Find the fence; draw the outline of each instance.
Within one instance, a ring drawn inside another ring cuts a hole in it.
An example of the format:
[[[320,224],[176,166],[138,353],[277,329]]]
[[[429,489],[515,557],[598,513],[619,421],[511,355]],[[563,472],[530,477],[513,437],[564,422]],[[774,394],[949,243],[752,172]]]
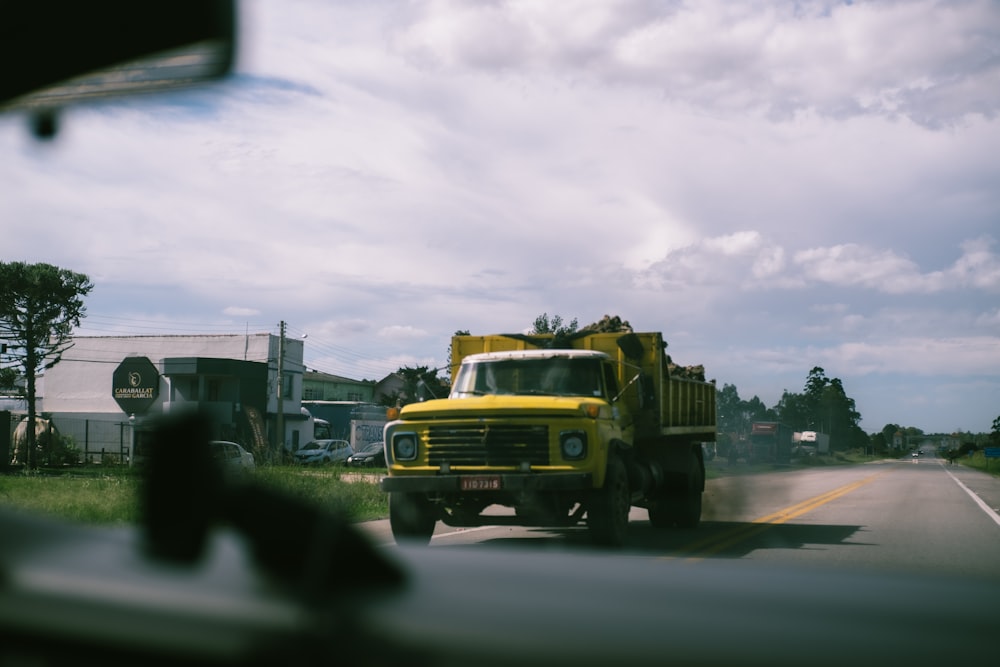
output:
[[[62,415],[55,415],[52,420],[54,431],[66,441],[68,441],[80,451],[82,463],[106,464],[128,464],[131,450],[132,426],[129,422],[69,417]],[[24,415],[10,413],[10,434]],[[51,447],[47,456],[43,452],[40,463],[49,464],[52,453]],[[11,450],[7,456],[13,455]]]
[[[82,452],[83,463],[128,464],[131,449],[132,425],[128,422],[70,418],[61,415],[54,423],[62,436],[72,438],[76,446]]]

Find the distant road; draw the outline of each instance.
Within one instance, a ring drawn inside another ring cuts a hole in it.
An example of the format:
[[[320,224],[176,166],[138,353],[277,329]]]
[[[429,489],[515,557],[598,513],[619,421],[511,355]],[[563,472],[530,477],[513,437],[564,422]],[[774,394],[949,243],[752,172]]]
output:
[[[645,510],[633,510],[626,554],[696,561],[715,558],[738,559],[821,567],[880,568],[921,573],[956,574],[1000,579],[1000,479],[930,456],[925,457],[852,466],[831,466],[722,477],[707,482],[702,525],[695,531],[660,531],[650,526]],[[585,528],[547,530],[509,526],[457,529],[439,523],[429,549],[481,543],[529,548],[566,548],[592,550]],[[378,544],[393,545],[387,520],[359,524]]]

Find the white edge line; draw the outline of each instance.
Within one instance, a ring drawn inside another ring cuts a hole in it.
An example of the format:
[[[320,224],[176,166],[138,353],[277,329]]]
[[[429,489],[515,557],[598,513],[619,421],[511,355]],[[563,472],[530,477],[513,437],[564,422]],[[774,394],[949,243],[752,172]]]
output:
[[[945,471],[976,503],[999,527],[1000,525],[1000,516],[979,497],[958,479],[949,471],[946,468]]]
[[[465,528],[450,531],[446,532],[433,534],[430,539],[432,540],[460,535],[472,532],[476,532],[498,527],[496,525],[484,525],[484,526]],[[379,546],[386,547],[396,546],[397,542],[393,541],[381,543]]]
[[[432,535],[431,539],[445,538],[459,535],[472,532],[477,532],[497,527],[496,525],[485,525],[483,526],[464,528],[436,534]]]

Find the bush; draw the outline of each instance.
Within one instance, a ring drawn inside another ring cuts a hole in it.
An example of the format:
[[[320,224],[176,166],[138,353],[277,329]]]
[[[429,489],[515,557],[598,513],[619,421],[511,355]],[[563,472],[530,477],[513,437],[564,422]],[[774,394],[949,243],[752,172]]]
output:
[[[82,461],[82,451],[77,447],[73,438],[69,436],[59,436],[52,445],[49,457],[50,465],[79,465]]]
[[[978,448],[975,443],[967,441],[962,443],[958,449],[958,456],[968,456],[968,453],[978,451]]]

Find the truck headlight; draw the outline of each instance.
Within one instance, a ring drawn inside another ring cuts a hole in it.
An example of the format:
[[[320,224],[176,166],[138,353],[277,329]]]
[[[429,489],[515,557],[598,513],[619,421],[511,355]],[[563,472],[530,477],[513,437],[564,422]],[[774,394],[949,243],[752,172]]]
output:
[[[560,447],[563,458],[567,460],[579,460],[585,458],[587,453],[587,440],[586,433],[582,431],[564,431],[560,433]]]
[[[393,434],[392,439],[392,444],[393,458],[398,461],[408,461],[416,459],[417,449],[417,438],[416,433],[401,433]]]

